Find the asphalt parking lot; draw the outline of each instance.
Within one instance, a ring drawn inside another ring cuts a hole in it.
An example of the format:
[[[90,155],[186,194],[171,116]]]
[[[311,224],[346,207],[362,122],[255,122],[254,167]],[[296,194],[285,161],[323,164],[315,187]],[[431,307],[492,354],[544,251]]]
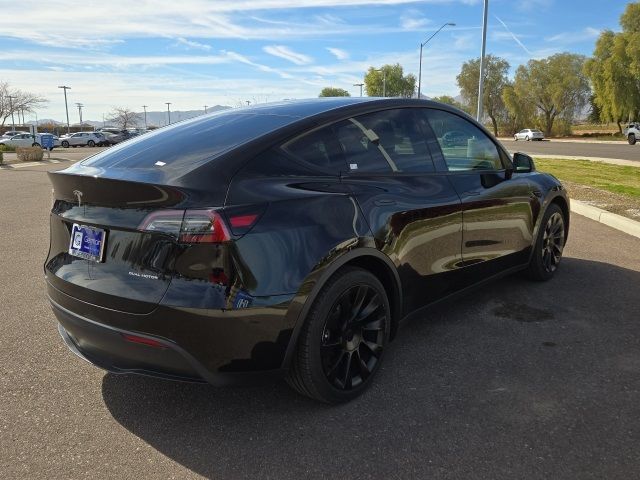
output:
[[[363,397],[347,405],[327,407],[298,396],[282,384],[258,387],[222,388],[108,374],[79,360],[62,344],[45,295],[42,265],[48,246],[48,214],[52,194],[45,172],[61,164],[0,171],[0,305],[0,477],[9,479],[130,478],[385,478],[512,479],[637,478],[640,464],[640,240],[574,214],[565,258],[556,278],[549,283],[531,283],[516,275],[491,284],[461,299],[437,306],[404,326],[389,351],[376,383]]]

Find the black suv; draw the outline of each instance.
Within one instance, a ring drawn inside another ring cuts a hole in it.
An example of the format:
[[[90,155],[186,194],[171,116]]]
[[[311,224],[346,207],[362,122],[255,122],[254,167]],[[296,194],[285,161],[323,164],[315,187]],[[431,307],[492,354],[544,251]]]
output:
[[[51,217],[51,244],[45,267],[49,296],[65,343],[78,355],[107,370],[221,384],[284,376],[297,391],[328,403],[346,401],[361,393],[371,382],[402,319],[421,308],[485,280],[519,270],[538,280],[550,279],[558,267],[569,228],[569,204],[563,186],[552,176],[537,172],[529,156],[509,154],[480,124],[452,107],[419,99],[347,99],[297,101],[230,110],[185,121],[134,139],[49,176],[56,192]]]

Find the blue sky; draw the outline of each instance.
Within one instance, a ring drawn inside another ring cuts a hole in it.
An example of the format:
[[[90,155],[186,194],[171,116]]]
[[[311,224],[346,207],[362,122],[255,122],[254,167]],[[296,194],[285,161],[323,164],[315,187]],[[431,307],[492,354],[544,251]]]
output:
[[[240,0],[122,1],[96,2],[20,0],[21,16],[5,18],[0,29],[0,81],[8,81],[12,86],[41,94],[50,100],[46,108],[38,112],[38,118],[64,119],[64,98],[57,85],[70,85],[69,103],[83,102],[85,119],[99,120],[115,106],[124,106],[140,111],[145,103],[150,111],[166,109],[164,102],[172,102],[171,110],[190,110],[218,104],[237,106],[245,101],[260,102],[317,96],[324,86],[342,87],[357,96],[360,90],[352,84],[361,82],[367,67],[399,62],[407,73],[418,73],[419,45],[445,22],[457,23],[439,33],[425,48],[423,60],[423,93],[429,96],[458,94],[455,78],[463,62],[480,55],[482,11],[482,0]],[[506,58],[514,69],[520,64],[565,50],[590,55],[601,29],[616,29],[627,1],[490,0],[487,52]],[[70,110],[71,122],[77,122],[77,109]]]

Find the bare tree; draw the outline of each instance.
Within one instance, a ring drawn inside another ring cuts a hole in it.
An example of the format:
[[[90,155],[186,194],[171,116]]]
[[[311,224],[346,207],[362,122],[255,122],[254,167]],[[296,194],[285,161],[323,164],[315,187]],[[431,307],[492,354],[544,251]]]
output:
[[[22,91],[18,89],[12,88],[8,82],[0,81],[0,125],[4,126],[7,120],[13,114],[15,115],[19,112],[26,112],[33,113],[37,107],[41,107],[49,101],[44,98],[33,93]]]
[[[119,127],[124,130],[125,129],[135,127],[140,119],[140,115],[132,110],[124,107],[114,107],[114,108],[110,115],[109,121],[113,122]]]

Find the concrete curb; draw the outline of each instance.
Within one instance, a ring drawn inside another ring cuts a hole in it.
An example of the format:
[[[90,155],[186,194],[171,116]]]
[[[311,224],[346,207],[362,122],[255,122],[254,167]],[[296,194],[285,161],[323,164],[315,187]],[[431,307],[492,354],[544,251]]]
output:
[[[572,212],[586,217],[638,238],[640,238],[640,222],[612,213],[577,200],[571,199],[571,210]]]
[[[624,139],[620,140],[600,140],[578,139],[565,139],[551,138],[549,139],[545,138],[544,141],[546,142],[561,143],[585,143],[618,145],[619,144],[625,144],[628,142]],[[514,141],[514,137],[498,137],[498,140],[502,141],[505,140],[510,141]],[[527,142],[523,140],[518,141],[526,144]]]

